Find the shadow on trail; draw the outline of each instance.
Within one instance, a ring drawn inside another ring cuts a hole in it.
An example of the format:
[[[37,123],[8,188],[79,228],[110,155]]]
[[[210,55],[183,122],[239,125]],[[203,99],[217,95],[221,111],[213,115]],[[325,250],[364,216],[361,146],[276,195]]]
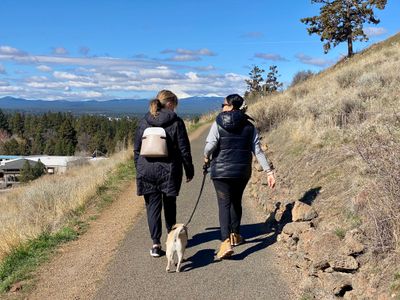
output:
[[[319,194],[322,187],[315,187],[317,188],[312,188],[304,193],[303,197],[299,199],[299,201],[309,205],[311,205],[314,200],[316,199]]]
[[[278,235],[286,224],[292,222],[292,210],[293,206],[291,203],[287,204],[284,211],[281,216],[280,221],[276,221],[276,215],[280,207],[281,203],[279,201],[275,206],[275,210],[271,214],[263,223],[254,224],[241,226],[241,235],[245,238],[246,242],[244,245],[244,247],[249,244],[254,244],[243,251],[239,252],[240,248],[235,248],[235,254],[229,259],[234,260],[243,260],[248,256],[256,252],[266,248],[274,244],[277,240]]]
[[[246,241],[244,245],[235,248],[235,254],[229,259],[234,260],[243,260],[248,256],[256,252],[264,249],[272,245],[277,241],[277,237],[282,231],[283,227],[287,224],[292,222],[292,211],[294,203],[287,203],[283,212],[280,214],[279,221],[277,221],[277,215],[280,210],[281,202],[276,202],[275,209],[264,222],[253,224],[246,224],[241,226],[241,234]],[[187,259],[187,263],[182,267],[182,271],[189,271],[198,268],[204,267],[215,262],[215,255],[216,249],[203,249],[198,251],[192,256]],[[215,240],[220,240],[220,227],[211,227],[205,229],[205,231],[194,235],[188,242],[188,248],[193,247]],[[316,187],[306,191],[299,201],[311,205],[320,193],[321,187]],[[240,253],[241,248],[246,248]]]
[[[241,226],[241,234],[247,242],[242,246],[235,248],[235,254],[229,259],[234,260],[242,260],[251,254],[266,248],[276,242],[278,235],[286,224],[292,221],[291,213],[292,205],[288,204],[279,222],[275,220],[275,216],[279,208],[279,203],[271,215],[265,222],[250,224],[245,224]],[[190,262],[182,266],[182,271],[189,271],[198,268],[204,267],[215,262],[215,255],[216,249],[203,249],[196,252],[193,256],[190,257],[185,261]],[[194,235],[188,242],[188,248],[197,246],[201,244],[220,239],[220,227],[214,227],[212,228],[206,228],[205,231]],[[241,248],[246,248],[244,251],[240,252]]]
[[[204,267],[210,264],[214,263],[214,254],[215,250],[213,249],[204,249],[197,251],[194,255],[186,259],[186,263],[182,266],[181,271],[189,271],[198,268]]]

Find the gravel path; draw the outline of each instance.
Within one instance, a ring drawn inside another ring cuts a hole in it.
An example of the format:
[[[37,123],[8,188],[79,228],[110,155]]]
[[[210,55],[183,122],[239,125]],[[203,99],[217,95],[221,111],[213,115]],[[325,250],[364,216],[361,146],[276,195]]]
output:
[[[218,262],[214,260],[214,254],[219,245],[219,232],[215,191],[211,181],[208,176],[199,206],[189,227],[189,243],[185,256],[188,260],[183,264],[181,273],[165,273],[166,258],[153,258],[148,254],[151,243],[149,236],[145,214],[143,213],[134,226],[127,234],[114,259],[110,264],[106,275],[94,299],[221,299],[225,297],[237,299],[294,299],[289,286],[283,280],[274,251],[269,248],[275,241],[275,237],[266,230],[263,217],[253,212],[255,208],[245,201],[242,232],[248,243],[235,248],[235,252],[231,259]],[[202,162],[202,151],[207,130],[203,130],[198,138],[192,142],[192,151],[195,163],[196,177],[190,184],[184,183],[179,197],[177,201],[178,209],[177,223],[186,222],[193,208],[198,195],[202,178],[201,170]],[[163,237],[165,241],[166,232]]]

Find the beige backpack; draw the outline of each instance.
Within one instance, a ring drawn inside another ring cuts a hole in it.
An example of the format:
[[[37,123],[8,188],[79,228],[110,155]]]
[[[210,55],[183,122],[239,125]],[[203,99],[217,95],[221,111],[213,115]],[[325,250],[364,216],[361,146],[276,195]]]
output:
[[[167,138],[165,129],[161,127],[150,127],[145,129],[142,138],[142,142],[141,146],[140,155],[146,157],[155,158],[168,157]]]

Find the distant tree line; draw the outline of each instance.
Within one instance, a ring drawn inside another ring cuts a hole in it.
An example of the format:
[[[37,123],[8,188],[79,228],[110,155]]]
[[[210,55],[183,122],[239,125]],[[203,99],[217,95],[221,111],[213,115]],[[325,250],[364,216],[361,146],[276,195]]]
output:
[[[132,141],[134,132],[136,128],[137,121],[128,117],[120,118],[111,118],[100,116],[85,115],[76,117],[69,113],[46,113],[42,115],[23,114],[18,112],[10,113],[4,113],[0,108],[0,154],[7,155],[73,155],[77,154],[82,155],[90,155],[94,152],[108,154],[127,146]]]

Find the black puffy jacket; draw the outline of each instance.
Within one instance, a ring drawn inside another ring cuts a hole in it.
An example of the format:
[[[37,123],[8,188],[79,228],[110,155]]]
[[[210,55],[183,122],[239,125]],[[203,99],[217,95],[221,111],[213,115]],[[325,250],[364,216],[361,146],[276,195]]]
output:
[[[220,136],[217,147],[213,153],[213,159],[211,162],[211,178],[215,179],[222,178],[242,178],[247,179],[251,177],[252,153],[252,149],[255,126],[249,121],[249,117],[240,111],[234,110],[235,111],[221,112],[217,117],[216,122],[218,126],[219,136]]]
[[[178,196],[181,186],[184,166],[186,177],[191,178],[194,176],[194,171],[189,140],[185,125],[182,119],[177,116],[176,113],[166,109],[162,109],[159,115],[155,118],[149,113],[141,120],[136,131],[134,142],[134,159],[136,170],[137,194],[142,195],[156,192],[160,192],[164,193],[168,196]],[[140,151],[143,132],[147,127],[163,127],[167,134],[167,143],[169,156],[165,158],[147,158],[140,155]]]

